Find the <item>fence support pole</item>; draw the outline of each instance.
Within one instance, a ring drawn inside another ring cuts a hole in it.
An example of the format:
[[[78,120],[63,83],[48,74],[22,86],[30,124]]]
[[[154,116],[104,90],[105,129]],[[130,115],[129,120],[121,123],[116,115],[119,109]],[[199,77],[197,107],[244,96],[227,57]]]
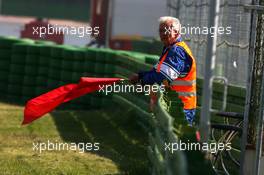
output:
[[[210,111],[212,103],[211,101],[212,91],[212,79],[214,71],[215,65],[216,52],[217,44],[217,35],[216,31],[212,37],[210,34],[207,37],[207,49],[205,65],[204,80],[203,84],[202,101],[201,113],[200,120],[201,140],[203,142],[207,142],[209,138],[210,126]],[[210,1],[209,22],[208,28],[213,27],[218,28],[218,24],[220,8],[220,0],[212,0],[214,1]]]
[[[262,142],[257,140],[257,135],[261,134],[261,124],[257,124],[258,122],[262,123],[261,111],[261,84],[263,72],[263,55],[261,53],[263,45],[261,41],[263,33],[262,30],[263,21],[262,16],[257,14],[260,11],[259,0],[252,0],[252,5],[245,6],[245,9],[251,8],[252,12],[251,18],[251,22],[249,52],[248,80],[247,87],[247,93],[245,107],[244,115],[243,132],[241,146],[241,153],[240,164],[241,162],[240,173],[242,175],[259,175],[259,157],[258,152],[261,150],[258,150],[257,145]]]

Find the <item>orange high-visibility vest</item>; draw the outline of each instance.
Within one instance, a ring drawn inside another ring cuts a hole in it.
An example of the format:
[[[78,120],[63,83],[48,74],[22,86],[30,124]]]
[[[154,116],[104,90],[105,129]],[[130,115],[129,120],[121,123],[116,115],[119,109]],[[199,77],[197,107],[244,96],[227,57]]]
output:
[[[179,98],[180,98],[184,106],[184,109],[195,109],[197,104],[196,89],[196,63],[195,58],[194,58],[190,49],[185,42],[181,41],[182,42],[177,42],[176,45],[182,47],[192,60],[192,64],[191,68],[189,72],[186,76],[182,77],[179,77],[174,80],[170,84],[171,89],[175,91],[179,94]],[[162,57],[157,66],[156,72],[160,72],[161,66],[164,61],[168,55],[169,49],[168,50]]]

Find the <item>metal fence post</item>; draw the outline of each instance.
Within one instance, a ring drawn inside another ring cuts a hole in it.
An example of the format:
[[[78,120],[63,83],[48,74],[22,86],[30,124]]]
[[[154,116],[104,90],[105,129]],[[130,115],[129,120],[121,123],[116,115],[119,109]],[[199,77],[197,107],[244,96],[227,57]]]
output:
[[[252,91],[253,71],[253,67],[255,63],[255,59],[256,55],[255,50],[256,40],[257,20],[258,15],[257,12],[257,8],[256,8],[259,4],[259,0],[252,0],[252,10],[251,21],[250,36],[249,51],[248,72],[248,77],[247,90],[245,106],[244,115],[243,132],[241,144],[240,171],[241,175],[250,173],[252,175],[255,168],[255,173],[257,173],[256,171],[258,167],[257,166],[259,165],[254,164],[258,160],[252,160],[254,161],[253,166],[247,165],[248,163],[246,165],[245,161],[251,162],[252,161],[245,157],[250,155],[250,154],[254,155],[255,156],[254,152],[251,151],[251,154],[250,152],[250,150],[246,149],[248,142],[248,131],[250,110],[252,102]],[[247,167],[251,170],[247,170],[252,172],[245,172]]]
[[[209,35],[207,37],[207,49],[205,67],[204,79],[202,97],[201,117],[200,119],[201,139],[202,142],[206,142],[208,141],[210,126],[210,111],[211,107],[212,85],[212,79],[215,66],[216,51],[217,45],[217,33],[215,32],[213,36]],[[213,27],[218,28],[218,24],[220,8],[220,0],[214,0],[210,2],[209,23],[208,28]]]

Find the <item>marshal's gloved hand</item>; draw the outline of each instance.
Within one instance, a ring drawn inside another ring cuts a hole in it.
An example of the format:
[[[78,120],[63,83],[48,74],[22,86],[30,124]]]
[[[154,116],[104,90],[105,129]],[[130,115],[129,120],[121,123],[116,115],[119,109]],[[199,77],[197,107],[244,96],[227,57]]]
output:
[[[139,83],[139,78],[138,74],[134,74],[129,78],[129,82],[132,84],[136,84]]]

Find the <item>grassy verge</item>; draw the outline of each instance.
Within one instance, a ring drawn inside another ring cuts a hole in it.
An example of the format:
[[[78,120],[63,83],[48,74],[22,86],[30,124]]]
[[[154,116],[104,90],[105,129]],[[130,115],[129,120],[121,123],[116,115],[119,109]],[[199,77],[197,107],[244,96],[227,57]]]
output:
[[[0,103],[0,172],[5,175],[14,174],[18,175],[31,174],[78,174],[105,175],[110,174],[114,175],[121,174],[148,174],[148,163],[145,148],[147,138],[136,124],[134,113],[128,109],[122,112],[117,109],[100,111],[101,110],[83,111],[56,111],[27,126],[20,126],[23,115],[23,108],[18,106]],[[33,143],[42,142],[47,142],[48,140],[54,142],[81,143],[96,142],[100,142],[100,150],[96,151],[81,153],[78,151],[66,150],[54,151],[44,151],[41,153],[33,149]]]

